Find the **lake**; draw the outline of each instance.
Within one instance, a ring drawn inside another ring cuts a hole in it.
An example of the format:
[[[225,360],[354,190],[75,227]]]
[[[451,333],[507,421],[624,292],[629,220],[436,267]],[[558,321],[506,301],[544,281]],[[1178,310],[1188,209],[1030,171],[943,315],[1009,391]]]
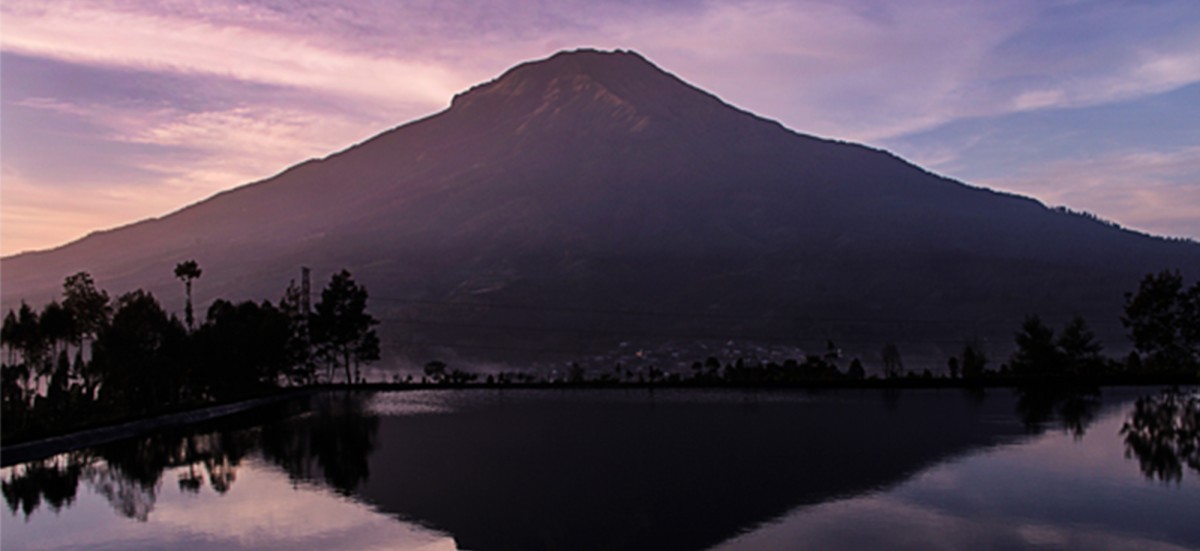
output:
[[[1169,393],[1153,388],[1108,388],[1068,392],[1023,392],[1007,389],[770,391],[736,390],[431,390],[400,392],[326,392],[230,419],[7,467],[0,472],[7,509],[0,520],[2,549],[371,549],[410,550],[663,549],[956,549],[969,548],[1200,549],[1200,401],[1194,393]]]

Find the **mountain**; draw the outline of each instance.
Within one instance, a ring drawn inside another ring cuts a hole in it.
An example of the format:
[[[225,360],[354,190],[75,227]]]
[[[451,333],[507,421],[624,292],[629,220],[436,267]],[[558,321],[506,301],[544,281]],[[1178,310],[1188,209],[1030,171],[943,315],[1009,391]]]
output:
[[[113,294],[143,286],[180,312],[184,293],[171,272],[176,262],[194,257],[205,271],[194,287],[199,312],[213,297],[276,299],[304,265],[313,267],[315,292],[334,270],[346,267],[371,290],[371,305],[392,358],[511,361],[637,361],[637,350],[668,366],[723,352],[824,352],[828,340],[871,365],[885,342],[896,342],[907,359],[924,358],[938,367],[968,339],[982,342],[994,359],[1005,354],[1023,315],[1036,312],[1056,323],[1075,313],[1085,316],[1114,351],[1126,346],[1118,319],[1123,298],[1147,272],[1170,268],[1200,274],[1200,245],[1133,233],[1087,217],[1047,208],[1035,200],[966,185],[928,172],[882,150],[808,136],[734,107],[658,68],[636,53],[580,50],[520,65],[455,97],[447,110],[391,130],[325,159],[306,161],[268,179],[233,189],[164,217],[94,234],[56,249],[4,257],[0,298],[7,309],[22,299],[39,304],[58,293],[64,276],[85,269]]]

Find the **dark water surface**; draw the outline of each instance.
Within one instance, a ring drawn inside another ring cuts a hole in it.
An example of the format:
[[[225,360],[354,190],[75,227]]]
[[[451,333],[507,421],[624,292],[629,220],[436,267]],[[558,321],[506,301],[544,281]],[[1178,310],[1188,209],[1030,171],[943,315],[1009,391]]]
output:
[[[0,470],[7,510],[0,519],[2,549],[470,549],[474,550],[947,548],[1200,549],[1200,453],[1197,449],[1198,402],[1194,394],[1165,394],[1156,389],[1111,389],[1079,393],[1029,393],[1002,389],[973,392],[958,390],[851,391],[633,390],[488,390],[321,394],[250,417],[57,456]]]

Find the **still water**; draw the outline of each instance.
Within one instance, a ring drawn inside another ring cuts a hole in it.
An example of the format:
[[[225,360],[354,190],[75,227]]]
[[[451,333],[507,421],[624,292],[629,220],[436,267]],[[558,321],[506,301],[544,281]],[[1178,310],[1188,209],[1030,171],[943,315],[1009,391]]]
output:
[[[0,524],[2,549],[334,549],[445,550],[622,549],[960,549],[965,548],[1200,549],[1200,402],[1193,393],[1167,394],[1155,389],[1111,389],[1078,393],[1026,393],[1004,390],[804,391],[489,390],[319,394],[242,418],[57,456],[0,470],[7,507]]]

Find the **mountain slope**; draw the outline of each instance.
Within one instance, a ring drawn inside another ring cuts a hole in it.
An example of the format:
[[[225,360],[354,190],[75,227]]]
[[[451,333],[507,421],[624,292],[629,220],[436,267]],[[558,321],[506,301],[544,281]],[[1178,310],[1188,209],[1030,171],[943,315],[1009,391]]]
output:
[[[58,249],[4,258],[2,297],[6,307],[23,298],[39,303],[57,292],[63,276],[86,269],[113,292],[146,286],[176,308],[183,295],[171,272],[176,261],[195,257],[206,270],[195,291],[200,305],[213,298],[277,298],[302,265],[313,266],[318,287],[330,271],[346,266],[370,289],[388,347],[422,361],[433,354],[523,360],[597,353],[619,347],[739,340],[823,350],[827,338],[868,357],[890,340],[932,358],[977,337],[1001,351],[1023,314],[1037,312],[1054,319],[1082,313],[1115,345],[1121,333],[1117,318],[1123,294],[1147,271],[1171,268],[1200,272],[1200,246],[1157,239],[1048,209],[1033,200],[968,186],[929,173],[883,151],[806,136],[725,104],[629,52],[577,51],[517,66],[497,79],[456,96],[448,110],[384,133],[336,155],[300,164],[270,179],[222,193],[168,216],[93,235]]]

